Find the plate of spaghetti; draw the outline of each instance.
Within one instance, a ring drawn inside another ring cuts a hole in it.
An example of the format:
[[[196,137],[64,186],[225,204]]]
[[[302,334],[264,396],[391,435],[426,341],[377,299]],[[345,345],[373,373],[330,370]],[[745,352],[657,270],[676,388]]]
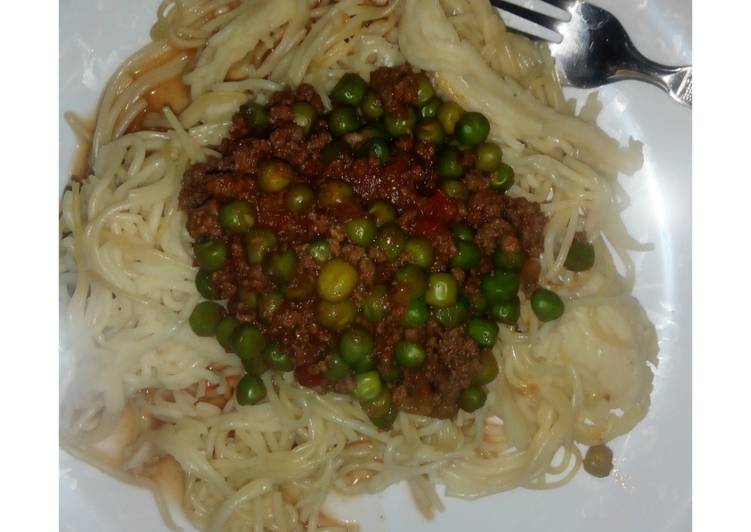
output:
[[[690,111],[633,82],[583,92],[561,87],[548,48],[508,29],[499,13],[485,0],[167,0],[102,6],[84,0],[61,3],[60,306],[61,525],[68,529],[323,530],[498,530],[685,529],[690,523],[690,192]],[[623,21],[648,20],[632,33],[636,41],[661,27],[653,52],[690,63],[690,8],[666,0],[612,9]]]

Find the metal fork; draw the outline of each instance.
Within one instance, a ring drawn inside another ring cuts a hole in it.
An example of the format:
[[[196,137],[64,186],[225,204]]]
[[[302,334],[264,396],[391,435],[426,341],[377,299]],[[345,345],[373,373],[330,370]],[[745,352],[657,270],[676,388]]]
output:
[[[501,0],[491,0],[491,4],[503,11],[513,14],[558,34],[556,39],[534,35],[523,29],[511,27],[509,28],[534,39],[547,41],[556,63],[562,83],[575,87],[590,88],[616,81],[630,79],[645,81],[662,89],[679,102],[687,106],[692,107],[692,66],[666,66],[648,59],[637,50],[622,25],[610,12],[580,0],[543,0],[548,4],[555,6],[564,12],[557,17],[545,14]]]

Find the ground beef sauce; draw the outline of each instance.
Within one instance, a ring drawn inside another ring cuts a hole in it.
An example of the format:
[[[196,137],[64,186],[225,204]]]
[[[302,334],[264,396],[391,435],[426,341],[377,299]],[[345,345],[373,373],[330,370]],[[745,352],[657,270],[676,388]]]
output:
[[[293,370],[300,384],[324,392],[354,393],[377,426],[388,427],[398,410],[440,418],[454,417],[460,407],[472,411],[485,401],[483,386],[499,371],[489,352],[501,320],[512,326],[518,318],[518,288],[528,292],[536,288],[545,218],[537,204],[505,196],[514,174],[501,160],[500,150],[485,143],[487,121],[477,113],[456,114],[434,95],[426,76],[406,66],[376,69],[370,76],[370,85],[353,75],[344,76],[331,95],[337,112],[327,114],[316,91],[307,84],[274,93],[267,106],[246,105],[234,116],[230,134],[218,149],[222,156],[191,167],[184,175],[179,204],[188,214],[187,228],[196,243],[197,285],[204,298],[227,303],[203,302],[190,317],[196,334],[215,335],[228,351],[238,352],[250,376],[248,385],[237,385],[240,404],[255,403],[266,395],[258,375],[267,369]],[[483,280],[499,275],[504,273],[500,288]]]

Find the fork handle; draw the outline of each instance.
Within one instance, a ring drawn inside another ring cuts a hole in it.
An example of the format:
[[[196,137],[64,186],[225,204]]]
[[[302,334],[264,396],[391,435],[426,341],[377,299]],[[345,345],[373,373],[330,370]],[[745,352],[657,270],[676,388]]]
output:
[[[667,66],[653,61],[643,56],[629,40],[626,44],[621,63],[612,71],[609,77],[613,81],[628,79],[636,79],[650,83],[661,88],[677,101],[692,108],[692,66]]]

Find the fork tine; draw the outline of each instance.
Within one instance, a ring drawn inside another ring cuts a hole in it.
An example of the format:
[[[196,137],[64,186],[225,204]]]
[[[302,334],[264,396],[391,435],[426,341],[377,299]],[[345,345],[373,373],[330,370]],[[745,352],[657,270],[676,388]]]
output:
[[[550,16],[542,14],[532,10],[512,4],[503,0],[491,0],[491,4],[506,12],[511,13],[536,24],[544,28],[557,32],[557,25],[563,21],[561,21]]]
[[[540,0],[541,2],[549,4],[566,11],[577,1],[575,0]]]
[[[514,28],[509,26],[505,27],[509,32],[523,36],[533,41],[540,42],[546,44],[550,44],[552,41],[539,36],[528,33]]]

